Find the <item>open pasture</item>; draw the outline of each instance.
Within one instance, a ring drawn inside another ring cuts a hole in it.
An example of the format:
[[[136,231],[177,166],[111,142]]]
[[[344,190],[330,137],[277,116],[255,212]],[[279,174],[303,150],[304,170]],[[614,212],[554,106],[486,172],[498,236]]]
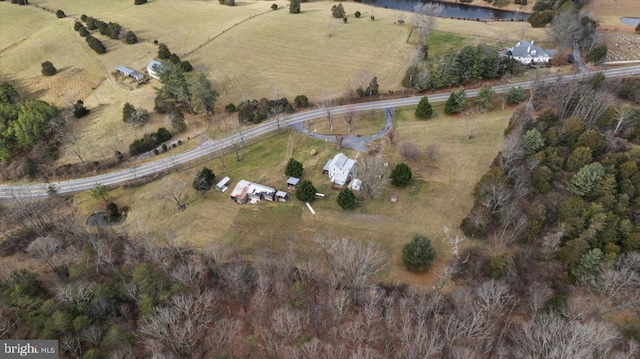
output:
[[[325,153],[325,143],[288,130],[240,150],[241,161],[237,161],[233,151],[225,156],[225,168],[216,158],[140,187],[119,189],[108,194],[108,199],[132,208],[125,225],[127,230],[147,232],[160,238],[167,237],[180,243],[206,249],[216,242],[234,243],[242,255],[250,257],[255,250],[262,248],[272,251],[283,251],[290,239],[311,258],[317,254],[313,250],[313,240],[318,236],[343,237],[361,241],[373,241],[386,251],[392,260],[391,281],[423,283],[429,274],[417,275],[405,271],[400,259],[401,247],[416,233],[424,233],[432,240],[442,260],[450,257],[451,249],[441,241],[445,224],[456,228],[471,207],[473,186],[486,170],[502,145],[502,134],[512,110],[490,112],[479,116],[475,130],[475,137],[470,140],[465,139],[466,128],[474,123],[462,117],[445,117],[440,106],[434,106],[437,115],[433,120],[417,121],[413,114],[414,108],[396,109],[394,121],[398,135],[393,145],[381,139],[382,154],[391,166],[402,160],[397,149],[404,142],[413,142],[423,154],[429,145],[436,146],[438,155],[434,161],[423,157],[408,162],[414,173],[414,180],[405,188],[388,187],[383,196],[373,200],[362,200],[362,205],[352,212],[342,211],[335,202],[338,191],[331,189],[327,177],[321,173],[326,160],[341,151],[352,159],[356,154],[349,150],[338,150],[330,143]],[[257,204],[238,205],[229,200],[229,193],[241,178],[286,191],[285,165],[290,157],[300,160],[305,168],[303,178],[311,180],[319,192],[327,194],[324,199],[315,200],[312,204],[317,213],[313,215],[291,194],[287,203],[261,202]],[[224,193],[211,190],[203,197],[190,187],[194,175],[204,165],[212,168],[218,179],[228,175],[232,180],[231,188]],[[184,212],[178,212],[175,205],[162,198],[167,187],[186,186],[189,205]],[[80,207],[79,220],[84,221],[89,214],[103,210],[104,202],[90,198],[88,192],[79,196]],[[390,196],[398,197],[398,203],[390,203]],[[318,152],[315,156],[309,155],[312,148]]]

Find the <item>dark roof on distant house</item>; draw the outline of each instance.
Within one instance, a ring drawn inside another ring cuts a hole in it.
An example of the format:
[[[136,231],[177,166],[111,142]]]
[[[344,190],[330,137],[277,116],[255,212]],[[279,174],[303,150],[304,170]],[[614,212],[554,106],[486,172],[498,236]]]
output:
[[[514,47],[508,50],[511,53],[510,56],[521,58],[532,58],[541,56],[548,55],[541,47],[535,45],[531,42],[524,40],[520,40]]]
[[[145,76],[143,74],[139,72],[124,66],[120,66],[116,67],[116,70],[126,75],[127,76],[133,77],[138,81],[142,80]]]

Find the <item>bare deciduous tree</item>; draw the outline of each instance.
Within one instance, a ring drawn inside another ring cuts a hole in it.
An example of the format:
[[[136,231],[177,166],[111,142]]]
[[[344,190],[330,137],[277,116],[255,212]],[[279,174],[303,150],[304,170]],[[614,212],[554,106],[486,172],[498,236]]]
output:
[[[444,5],[437,3],[417,3],[414,8],[412,20],[413,28],[411,29],[417,33],[419,46],[425,46],[427,38],[437,19],[444,9]]]
[[[325,117],[328,123],[330,128],[330,132],[333,133],[334,116],[332,108],[335,104],[334,100],[328,96],[326,96],[316,104],[318,107],[323,109],[325,114]]]
[[[351,133],[351,129],[352,123],[356,116],[356,114],[355,110],[353,106],[349,106],[344,113],[344,119],[347,124],[348,133]]]
[[[409,141],[405,141],[400,143],[399,148],[399,152],[401,156],[407,160],[416,160],[420,158],[420,152],[416,145],[413,142]]]
[[[382,194],[386,188],[388,181],[388,169],[384,165],[384,160],[379,156],[366,156],[359,161],[358,171],[357,176],[363,181],[363,191],[368,198],[373,198]]]
[[[178,211],[184,211],[187,206],[187,194],[188,186],[184,180],[176,179],[175,180],[165,181],[165,185],[161,194],[161,198],[175,205]]]

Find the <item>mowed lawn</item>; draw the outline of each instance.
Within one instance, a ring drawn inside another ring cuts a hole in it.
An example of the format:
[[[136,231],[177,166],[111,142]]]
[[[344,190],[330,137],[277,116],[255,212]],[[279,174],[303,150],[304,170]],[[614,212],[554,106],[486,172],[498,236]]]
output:
[[[416,233],[426,234],[439,252],[439,265],[450,258],[451,248],[442,242],[444,225],[456,229],[471,207],[473,186],[486,170],[502,145],[502,134],[511,114],[511,109],[483,114],[478,120],[474,138],[466,140],[466,126],[470,124],[464,117],[444,117],[441,106],[436,108],[437,117],[421,122],[413,117],[414,108],[396,109],[394,121],[398,136],[393,145],[381,139],[382,154],[391,167],[401,160],[397,150],[403,142],[413,142],[423,153],[429,145],[437,146],[437,160],[422,159],[408,162],[414,173],[414,181],[405,188],[388,187],[383,196],[373,200],[361,200],[361,206],[351,212],[343,210],[335,203],[338,191],[330,189],[328,180],[321,172],[326,161],[340,151],[330,143],[325,153],[325,143],[288,130],[271,136],[241,150],[241,161],[237,161],[234,151],[225,156],[225,167],[214,159],[137,188],[117,189],[109,194],[108,199],[132,208],[125,226],[129,231],[150,233],[156,238],[169,238],[179,243],[205,249],[220,241],[234,244],[242,255],[250,258],[255,251],[263,248],[273,252],[285,251],[287,242],[292,240],[303,259],[314,259],[317,255],[313,241],[318,238],[347,238],[362,242],[373,241],[389,255],[392,263],[389,274],[389,280],[423,284],[433,279],[432,274],[417,275],[406,271],[401,262],[401,248]],[[234,204],[229,198],[230,192],[241,178],[286,191],[285,165],[290,157],[300,160],[305,168],[303,178],[310,179],[325,198],[315,200],[312,204],[317,213],[313,216],[304,205],[292,196],[287,203]],[[190,187],[194,175],[204,165],[213,169],[218,179],[228,175],[232,180],[231,188],[226,192],[209,191],[204,198]],[[162,198],[167,187],[174,188],[181,185],[189,187],[187,194],[189,204],[185,211],[179,213],[173,204]],[[89,214],[103,210],[104,201],[91,199],[87,192],[77,196],[80,203],[79,220],[84,221]],[[340,150],[352,158],[357,154],[347,150]],[[389,202],[392,196],[399,198],[397,203]],[[317,154],[311,156],[311,150],[316,150]]]

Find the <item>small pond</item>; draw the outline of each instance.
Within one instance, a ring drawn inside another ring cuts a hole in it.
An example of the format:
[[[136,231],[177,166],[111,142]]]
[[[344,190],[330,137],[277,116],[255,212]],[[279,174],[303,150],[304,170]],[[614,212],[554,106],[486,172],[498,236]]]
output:
[[[522,21],[527,20],[530,14],[513,11],[498,10],[493,9],[454,3],[446,3],[442,3],[444,9],[440,17],[448,18],[480,20],[493,20]],[[430,2],[432,1],[412,0],[365,0],[362,2],[378,7],[383,7],[400,10],[411,11],[414,9],[415,5],[421,2]]]
[[[92,214],[88,217],[86,221],[86,225],[90,227],[105,227],[119,224],[123,223],[126,219],[126,214],[122,214],[119,221],[113,222],[109,222],[105,220],[105,212],[100,212]]]
[[[621,17],[621,22],[627,25],[629,25],[635,27],[639,24],[640,24],[640,18],[624,17],[622,19]]]

